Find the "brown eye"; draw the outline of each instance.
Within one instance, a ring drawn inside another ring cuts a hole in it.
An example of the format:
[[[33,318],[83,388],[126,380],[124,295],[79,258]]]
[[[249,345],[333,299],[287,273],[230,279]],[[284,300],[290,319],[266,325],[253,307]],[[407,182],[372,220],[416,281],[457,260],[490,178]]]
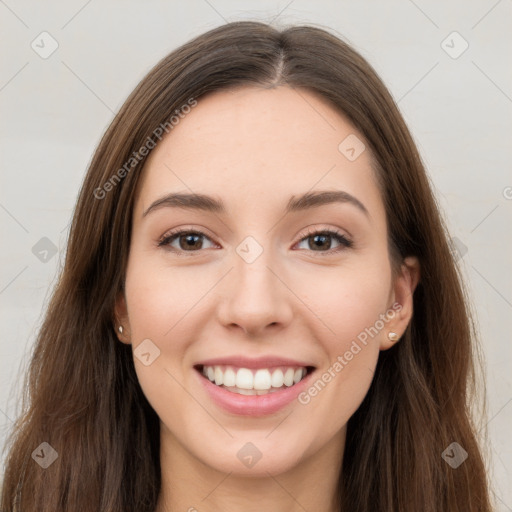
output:
[[[345,248],[350,248],[353,243],[342,234],[336,231],[328,230],[323,230],[310,233],[299,242],[300,243],[308,241],[306,249],[317,252],[336,252]],[[333,249],[332,247],[333,240],[340,245]]]
[[[180,230],[166,234],[159,242],[157,246],[168,248],[178,254],[200,252],[200,250],[209,247],[204,247],[204,241],[207,240],[214,246],[210,239],[206,234],[199,231],[189,230]],[[339,251],[343,249],[352,247],[353,243],[346,236],[339,232],[331,230],[323,230],[309,233],[300,240],[299,244],[307,242],[306,250],[321,253],[331,254]],[[339,244],[335,248],[332,247],[333,243]]]
[[[166,246],[178,252],[197,252],[201,249],[203,249],[203,239],[210,240],[205,234],[197,231],[182,230],[164,236],[158,244],[158,246]],[[173,245],[176,241],[178,246]]]

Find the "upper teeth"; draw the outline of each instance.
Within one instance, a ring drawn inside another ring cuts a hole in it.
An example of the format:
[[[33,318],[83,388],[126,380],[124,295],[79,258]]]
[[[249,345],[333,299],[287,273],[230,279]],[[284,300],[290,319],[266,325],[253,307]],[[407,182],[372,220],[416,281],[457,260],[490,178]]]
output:
[[[284,385],[289,387],[297,383],[306,375],[307,371],[305,367],[288,367],[283,369],[279,368],[270,370],[266,368],[253,370],[245,368],[236,368],[229,366],[203,366],[203,373],[209,380],[217,385],[223,385],[229,387],[235,387],[247,390],[268,390],[272,388],[279,388]]]

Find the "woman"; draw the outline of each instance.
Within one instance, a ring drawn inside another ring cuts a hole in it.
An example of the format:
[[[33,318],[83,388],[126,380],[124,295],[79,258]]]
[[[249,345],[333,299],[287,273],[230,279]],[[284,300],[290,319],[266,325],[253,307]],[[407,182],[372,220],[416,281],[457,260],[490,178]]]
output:
[[[280,31],[260,22],[236,22],[214,29],[170,53],[141,81],[111,124],[96,151],[78,198],[64,268],[36,344],[29,375],[29,406],[13,434],[2,493],[2,510],[157,511],[265,510],[270,511],[490,511],[485,469],[469,410],[473,379],[473,328],[443,224],[415,145],[389,93],[368,63],[348,45],[318,27],[294,27]]]

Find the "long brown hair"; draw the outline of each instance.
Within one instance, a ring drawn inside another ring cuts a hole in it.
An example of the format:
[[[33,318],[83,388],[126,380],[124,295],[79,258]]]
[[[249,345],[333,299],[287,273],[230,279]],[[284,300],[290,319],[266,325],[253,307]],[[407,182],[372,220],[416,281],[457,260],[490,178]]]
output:
[[[93,157],[78,197],[69,237],[65,263],[36,341],[23,397],[23,412],[11,434],[1,501],[2,510],[154,512],[161,483],[159,459],[159,419],[141,391],[134,368],[131,346],[118,342],[114,328],[114,300],[122,292],[130,240],[132,207],[146,157],[140,149],[157,144],[160,125],[171,131],[170,116],[206,93],[239,86],[275,87],[285,85],[320,95],[346,116],[362,134],[372,154],[387,213],[393,268],[409,255],[418,256],[422,278],[414,294],[414,315],[400,343],[380,355],[371,389],[349,422],[339,489],[342,510],[392,512],[490,512],[486,473],[470,409],[475,391],[475,331],[461,278],[451,251],[446,230],[415,144],[393,99],[371,66],[350,46],[327,31],[313,26],[294,26],[281,30],[260,22],[231,22],[197,37],[162,59],[136,87],[108,128]],[[443,458],[441,453],[455,441],[469,454],[467,460],[454,469]],[[46,470],[36,463],[32,453],[45,441],[59,454]]]

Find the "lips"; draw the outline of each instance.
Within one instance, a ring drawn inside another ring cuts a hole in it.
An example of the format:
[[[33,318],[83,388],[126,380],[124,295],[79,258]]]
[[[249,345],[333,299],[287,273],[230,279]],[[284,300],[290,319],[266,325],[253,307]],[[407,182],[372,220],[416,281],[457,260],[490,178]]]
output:
[[[303,367],[312,366],[310,362],[295,360],[287,358],[272,356],[263,356],[255,358],[250,358],[241,355],[239,356],[234,356],[210,359],[198,362],[195,366],[204,366],[227,365],[238,367],[253,369],[264,368],[269,368],[281,366],[294,367]]]
[[[235,357],[210,359],[194,365],[202,385],[214,403],[229,412],[242,415],[255,416],[269,414],[277,411],[291,402],[306,386],[315,368],[308,362],[270,356],[255,358],[249,358],[242,356]]]

